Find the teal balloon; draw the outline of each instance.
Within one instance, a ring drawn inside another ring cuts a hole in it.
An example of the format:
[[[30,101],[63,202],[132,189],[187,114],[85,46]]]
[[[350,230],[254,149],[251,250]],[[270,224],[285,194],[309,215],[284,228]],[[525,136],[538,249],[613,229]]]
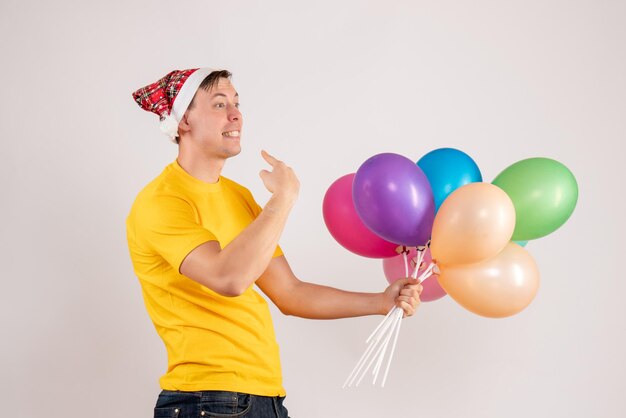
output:
[[[516,211],[516,226],[512,237],[512,241],[527,241],[543,237],[553,232],[559,228],[569,219],[575,208],[578,198],[578,184],[573,174],[563,163],[547,158],[529,158],[515,163],[504,170],[494,179],[493,184],[503,189],[511,199]]]
[[[528,242],[529,241],[512,241],[519,245],[523,247],[527,247],[526,246]]]
[[[417,163],[427,177],[431,187],[435,201],[435,213],[439,208],[448,195],[460,187],[467,184],[475,182],[482,182],[482,176],[478,166],[470,156],[460,150],[452,148],[441,148],[432,151],[423,156]]]

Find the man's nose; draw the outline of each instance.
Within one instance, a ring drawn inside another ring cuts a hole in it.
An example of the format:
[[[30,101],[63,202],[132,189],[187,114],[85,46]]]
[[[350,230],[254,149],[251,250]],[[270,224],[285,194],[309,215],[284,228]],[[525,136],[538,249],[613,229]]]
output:
[[[233,106],[231,109],[231,111],[229,113],[229,120],[232,121],[237,121],[241,119],[241,113],[237,107]]]

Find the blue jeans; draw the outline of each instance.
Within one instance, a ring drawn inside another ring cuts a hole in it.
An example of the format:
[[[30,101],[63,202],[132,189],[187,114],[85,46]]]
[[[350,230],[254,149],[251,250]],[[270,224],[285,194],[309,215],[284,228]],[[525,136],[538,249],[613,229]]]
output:
[[[272,397],[253,395],[243,393],[222,391],[205,391],[191,392],[163,390],[159,395],[154,411],[154,418],[200,418],[223,417],[268,418],[289,418],[287,409],[283,405],[284,397]]]

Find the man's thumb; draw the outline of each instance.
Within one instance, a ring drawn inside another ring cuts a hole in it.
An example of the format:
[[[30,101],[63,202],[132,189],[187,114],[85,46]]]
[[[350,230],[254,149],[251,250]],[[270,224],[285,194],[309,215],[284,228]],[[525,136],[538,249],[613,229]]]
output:
[[[416,278],[408,277],[410,278],[406,278],[402,279],[402,285],[413,285],[418,284],[420,283],[418,279]]]

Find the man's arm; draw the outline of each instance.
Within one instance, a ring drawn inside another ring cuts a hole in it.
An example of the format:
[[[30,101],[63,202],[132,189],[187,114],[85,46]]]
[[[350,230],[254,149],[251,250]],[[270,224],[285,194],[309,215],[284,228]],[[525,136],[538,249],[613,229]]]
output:
[[[261,289],[284,314],[313,319],[335,319],[379,314],[384,315],[396,305],[401,307],[405,312],[405,316],[412,316],[419,303],[419,297],[422,287],[416,280],[410,279],[399,280],[380,293],[362,293],[345,291],[334,288],[301,281],[295,276],[284,256],[280,256],[272,259],[267,269],[256,282],[257,286]]]
[[[265,170],[261,171],[261,177],[265,185],[273,195],[257,218],[226,246],[222,249],[217,241],[208,241],[198,246],[187,255],[180,266],[180,273],[225,296],[237,296],[243,293],[265,270],[275,250],[287,220],[288,215],[296,200],[299,188],[299,182],[291,168],[264,152],[264,158],[271,164],[273,169],[271,173]]]

